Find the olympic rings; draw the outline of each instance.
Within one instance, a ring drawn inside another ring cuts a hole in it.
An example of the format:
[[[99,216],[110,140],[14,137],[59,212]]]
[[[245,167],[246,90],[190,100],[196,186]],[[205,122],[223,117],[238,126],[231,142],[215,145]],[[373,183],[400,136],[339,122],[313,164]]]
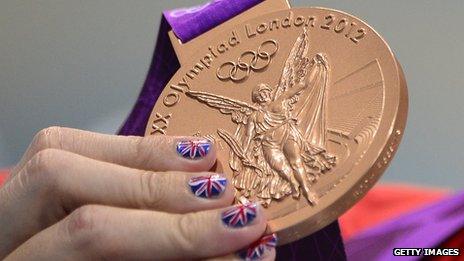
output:
[[[264,70],[270,65],[272,58],[277,52],[279,48],[277,42],[274,40],[266,40],[258,47],[257,51],[248,50],[243,53],[239,57],[236,62],[230,61],[226,62],[219,66],[216,72],[216,76],[221,80],[226,81],[230,80],[234,82],[240,82],[245,80],[249,77],[251,72],[255,72]],[[269,50],[264,50],[267,48],[272,48]]]

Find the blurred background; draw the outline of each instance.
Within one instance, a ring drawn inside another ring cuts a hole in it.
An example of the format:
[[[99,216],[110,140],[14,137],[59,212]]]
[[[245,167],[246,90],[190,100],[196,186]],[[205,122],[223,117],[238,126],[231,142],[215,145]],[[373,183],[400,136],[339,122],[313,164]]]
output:
[[[140,90],[150,63],[162,10],[200,4],[205,1],[193,0],[175,0],[165,1],[145,0],[129,1],[121,0],[71,1],[49,0],[0,0],[0,168],[10,166],[17,161],[36,132],[50,125],[58,125],[114,134],[131,109]],[[327,1],[289,0],[293,6],[322,6],[342,10],[359,17],[375,28],[388,42],[404,69],[408,84],[410,99],[409,117],[405,136],[396,157],[383,177],[381,182],[398,182],[457,189],[464,187],[463,119],[464,79],[463,21],[464,1],[428,1],[422,0],[396,1],[373,0]]]

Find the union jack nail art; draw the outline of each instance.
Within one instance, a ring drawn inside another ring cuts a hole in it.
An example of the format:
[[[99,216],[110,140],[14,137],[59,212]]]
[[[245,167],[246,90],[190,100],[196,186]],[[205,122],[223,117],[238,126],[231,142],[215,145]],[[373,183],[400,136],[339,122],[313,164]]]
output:
[[[249,245],[247,249],[242,251],[238,253],[238,256],[242,259],[246,261],[249,261],[260,260],[263,256],[266,251],[276,247],[277,243],[277,238],[276,234],[270,234],[272,235],[268,235],[261,237],[261,238],[250,245]]]
[[[196,159],[205,157],[207,155],[211,148],[211,143],[207,140],[191,140],[189,141],[181,141],[177,143],[177,151],[179,154],[185,158],[192,159]]]
[[[227,179],[218,175],[213,175],[209,176],[194,177],[190,179],[189,184],[191,190],[197,197],[208,198],[216,197],[220,195],[224,192],[227,183]]]
[[[248,203],[241,205],[241,204],[233,206],[226,210],[222,214],[222,220],[227,226],[235,228],[239,228],[244,226],[252,222],[256,218],[257,214],[257,203]]]

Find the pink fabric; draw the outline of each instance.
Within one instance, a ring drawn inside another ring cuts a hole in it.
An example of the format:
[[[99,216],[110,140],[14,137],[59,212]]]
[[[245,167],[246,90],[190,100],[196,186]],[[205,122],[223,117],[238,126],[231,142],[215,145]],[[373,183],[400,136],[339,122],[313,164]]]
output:
[[[342,235],[345,240],[350,238],[360,232],[383,222],[399,216],[408,212],[439,200],[450,194],[450,192],[442,189],[418,187],[410,185],[398,184],[379,184],[369,191],[365,197],[339,219]]]
[[[0,187],[7,178],[8,176],[8,170],[0,170]]]

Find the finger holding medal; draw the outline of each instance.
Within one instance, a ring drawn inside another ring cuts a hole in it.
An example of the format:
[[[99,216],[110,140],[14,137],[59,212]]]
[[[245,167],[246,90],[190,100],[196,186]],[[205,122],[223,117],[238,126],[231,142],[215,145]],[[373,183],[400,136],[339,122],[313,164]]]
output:
[[[150,259],[274,260],[277,246],[277,259],[346,259],[337,218],[362,198],[387,168],[397,150],[404,133],[408,104],[406,83],[401,67],[390,48],[376,31],[359,19],[346,13],[326,8],[291,8],[286,0],[239,0],[233,1],[214,1],[192,8],[184,8],[165,12],[147,79],[132,112],[119,131],[119,135],[136,135],[145,137],[103,135],[79,130],[54,127],[39,132],[0,192],[0,250],[0,257],[10,260],[35,258],[39,260]],[[223,173],[210,172],[216,162],[223,167]],[[242,204],[231,206],[234,201]]]
[[[210,258],[237,252],[261,237],[266,227],[266,220],[260,206],[254,203],[231,206],[234,197],[232,187],[226,176],[209,171],[216,161],[214,144],[208,140],[194,137],[174,137],[166,136],[144,137],[107,135],[60,127],[52,127],[39,132],[4,186],[0,189],[0,224],[3,228],[0,234],[0,257],[10,260],[23,259],[33,256],[38,260],[85,259],[117,258],[146,259],[155,257],[159,259]]]

